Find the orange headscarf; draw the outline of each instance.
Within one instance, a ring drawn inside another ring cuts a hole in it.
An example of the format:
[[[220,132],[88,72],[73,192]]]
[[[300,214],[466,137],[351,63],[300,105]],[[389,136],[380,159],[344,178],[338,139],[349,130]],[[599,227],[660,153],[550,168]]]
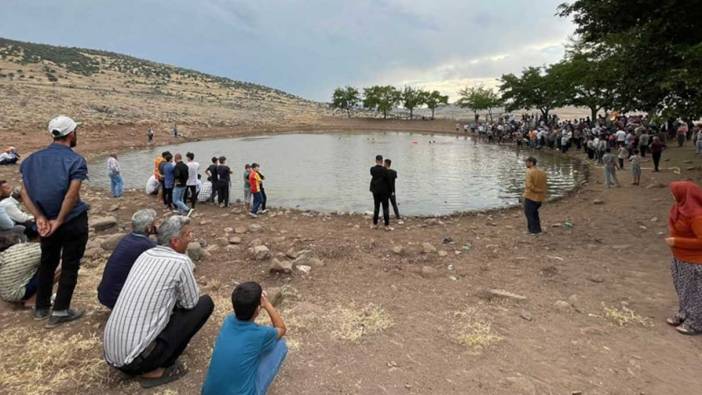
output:
[[[669,218],[669,224],[672,228],[676,222],[682,219],[686,219],[690,220],[696,217],[702,216],[702,190],[696,183],[689,181],[677,181],[671,183],[670,186],[671,190],[676,202],[671,208]]]

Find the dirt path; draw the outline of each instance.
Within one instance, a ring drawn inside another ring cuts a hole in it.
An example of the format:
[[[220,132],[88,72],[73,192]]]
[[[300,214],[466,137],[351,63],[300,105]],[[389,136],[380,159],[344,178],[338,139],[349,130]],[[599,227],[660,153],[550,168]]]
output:
[[[681,336],[663,322],[677,304],[669,273],[670,254],[663,241],[671,199],[667,188],[654,187],[682,177],[700,181],[700,171],[684,169],[698,164],[690,148],[666,151],[664,166],[683,168],[681,175],[668,170],[655,176],[645,169],[641,187],[631,187],[629,172],[619,173],[623,188],[603,190],[600,168],[592,169],[590,182],[569,198],[543,206],[542,215],[547,233],[539,237],[526,236],[524,219],[519,209],[425,220],[410,218],[393,232],[369,231],[369,219],[359,216],[336,216],[278,210],[253,222],[236,208],[229,211],[201,205],[194,220],[196,237],[216,246],[225,229],[260,224],[262,231],[240,233],[241,245],[210,247],[210,255],[196,266],[201,289],[214,297],[217,311],[183,356],[192,372],[184,379],[155,393],[198,393],[207,368],[212,344],[225,314],[230,311],[229,296],[236,281],[254,280],[284,290],[281,308],[290,328],[288,339],[291,350],[271,394],[318,394],[322,393],[401,394],[422,393],[557,394],[581,392],[585,394],[651,394],[685,392],[702,384],[697,372],[701,339]],[[101,333],[107,314],[96,302],[96,288],[108,252],[100,252],[85,260],[74,303],[91,311],[85,320],[48,333],[31,319],[30,314],[0,303],[0,336],[6,343],[0,352],[0,392],[137,393],[140,386],[107,368],[101,360]],[[92,205],[91,216],[114,214],[124,229],[134,209],[161,205],[137,191],[116,202],[101,191],[88,189],[84,195]],[[281,276],[268,274],[269,261],[255,261],[246,248],[258,238],[280,261],[288,251],[311,250],[310,272]],[[122,141],[105,142],[105,137],[130,130],[126,127],[82,136],[82,151],[91,155],[119,147]],[[387,124],[393,129],[452,131],[451,122]],[[318,129],[381,129],[376,122],[358,121],[346,124],[320,125]],[[488,295],[487,289],[502,289],[521,296],[526,300]],[[0,177],[16,179],[15,168],[2,168]],[[42,139],[25,136],[27,145],[34,147],[44,144]],[[223,136],[225,131],[209,130],[200,137]],[[425,241],[439,251],[422,253]],[[575,224],[572,229],[562,226],[567,217]],[[92,235],[97,237],[117,231],[113,229]]]

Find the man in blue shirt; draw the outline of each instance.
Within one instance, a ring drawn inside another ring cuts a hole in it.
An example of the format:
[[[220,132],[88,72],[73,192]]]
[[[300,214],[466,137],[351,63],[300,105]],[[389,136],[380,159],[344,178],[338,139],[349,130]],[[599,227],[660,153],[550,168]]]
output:
[[[37,297],[33,316],[37,320],[49,319],[46,328],[52,328],[60,324],[78,319],[84,314],[84,310],[75,310],[70,308],[71,299],[76,285],[80,263],[83,256],[88,238],[88,206],[80,200],[80,189],[83,180],[87,179],[87,165],[85,159],[71,149],[77,145],[77,123],[67,116],[58,116],[50,121],[48,129],[53,138],[53,144],[42,150],[35,152],[22,162],[20,169],[24,185],[22,189],[22,199],[25,206],[34,216],[40,238],[42,254],[40,266],[37,273]],[[60,261],[63,263],[53,310],[50,312],[54,273]]]
[[[101,304],[112,310],[116,302],[129,273],[136,260],[143,252],[156,246],[156,243],[149,238],[149,234],[156,234],[157,229],[156,224],[157,214],[155,210],[151,209],[143,209],[136,212],[132,217],[132,233],[126,236],[118,243],[106,264],[100,284],[98,287],[98,298]]]
[[[232,293],[232,301],[235,314],[226,317],[215,345],[207,375],[202,390],[202,395],[222,395],[226,394],[249,395],[265,394],[278,372],[287,353],[287,346],[282,338],[286,332],[286,327],[280,315],[268,300],[260,285],[254,282],[246,282],[237,286]],[[259,325],[254,322],[262,307],[271,318],[272,327]]]

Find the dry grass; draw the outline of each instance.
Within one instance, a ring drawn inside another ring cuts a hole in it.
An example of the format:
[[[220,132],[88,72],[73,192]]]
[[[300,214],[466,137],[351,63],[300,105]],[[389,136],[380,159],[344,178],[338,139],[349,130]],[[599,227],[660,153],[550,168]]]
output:
[[[358,342],[365,336],[377,334],[389,328],[393,325],[393,321],[381,306],[372,303],[360,308],[353,304],[348,307],[337,307],[330,316],[335,318],[329,321],[334,323],[337,327],[331,332],[334,337],[338,339],[353,342]]]
[[[466,310],[453,312],[452,317],[453,324],[451,328],[453,339],[460,344],[465,346],[474,351],[481,351],[503,340],[503,337],[496,333],[491,324],[487,319],[482,318],[478,310],[474,308],[467,308]]]
[[[621,327],[630,325],[631,324],[638,324],[644,327],[652,327],[654,322],[649,318],[640,316],[633,310],[624,305],[619,309],[615,307],[609,307],[603,304],[603,309],[605,313],[605,318]]]
[[[107,382],[109,369],[102,357],[102,342],[100,336],[95,333],[67,335],[57,331],[31,331],[24,327],[11,327],[0,331],[0,337],[3,341],[3,345],[0,349],[0,392],[5,393],[39,394],[77,391],[79,387],[84,393],[97,392],[97,390],[89,391]]]

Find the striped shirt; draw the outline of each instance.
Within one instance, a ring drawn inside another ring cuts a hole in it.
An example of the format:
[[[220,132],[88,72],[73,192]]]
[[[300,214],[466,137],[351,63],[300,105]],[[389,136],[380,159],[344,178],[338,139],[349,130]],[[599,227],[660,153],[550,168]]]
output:
[[[9,302],[18,302],[24,297],[27,285],[36,272],[40,263],[41,255],[40,243],[24,243],[11,246],[0,254],[0,298]]]
[[[187,255],[181,254],[168,247],[158,246],[143,252],[133,265],[106,325],[104,335],[104,355],[107,362],[114,367],[120,367],[130,364],[164,330],[175,307],[190,309],[196,305],[199,297],[199,290],[193,272],[193,263]]]

